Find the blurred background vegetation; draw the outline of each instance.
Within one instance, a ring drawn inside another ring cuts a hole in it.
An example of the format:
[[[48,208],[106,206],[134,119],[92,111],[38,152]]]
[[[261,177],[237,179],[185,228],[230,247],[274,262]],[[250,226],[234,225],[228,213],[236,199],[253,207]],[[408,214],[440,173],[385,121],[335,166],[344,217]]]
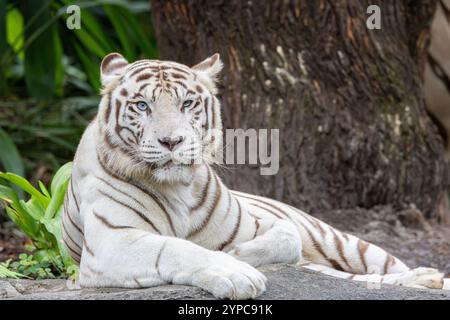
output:
[[[156,39],[152,25],[149,1],[108,0],[90,1],[48,0],[0,0],[0,201],[0,277],[12,277],[47,278],[76,276],[76,268],[58,241],[61,232],[59,220],[64,196],[71,170],[71,161],[83,131],[96,113],[99,101],[100,81],[99,67],[102,58],[110,52],[121,52],[130,62],[142,58],[158,58]],[[74,3],[80,8],[80,28],[69,29],[67,22],[75,13],[67,8]]]
[[[72,30],[67,28],[66,21],[69,15],[65,11],[74,1],[66,0],[16,0],[0,0],[0,171],[9,171],[28,178],[36,185],[39,179],[48,184],[54,172],[63,164],[71,160],[83,130],[96,113],[99,100],[99,65],[102,58],[108,53],[116,51],[122,53],[130,62],[142,57],[151,58],[158,58],[158,53],[155,34],[152,27],[149,1],[108,0],[90,1],[76,1],[81,10],[81,28]]]

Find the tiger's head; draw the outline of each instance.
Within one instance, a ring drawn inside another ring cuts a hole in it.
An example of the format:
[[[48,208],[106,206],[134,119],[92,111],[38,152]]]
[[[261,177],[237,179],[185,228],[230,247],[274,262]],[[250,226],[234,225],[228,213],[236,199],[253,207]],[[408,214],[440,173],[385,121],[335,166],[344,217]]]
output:
[[[191,180],[196,166],[202,163],[213,161],[215,152],[220,149],[221,129],[220,103],[215,95],[217,91],[216,83],[218,74],[223,67],[218,53],[192,67],[173,62],[154,60],[139,60],[130,64],[119,53],[111,53],[104,58],[101,64],[102,98],[97,118],[100,153],[114,170],[127,176],[151,178],[158,182],[187,182]]]

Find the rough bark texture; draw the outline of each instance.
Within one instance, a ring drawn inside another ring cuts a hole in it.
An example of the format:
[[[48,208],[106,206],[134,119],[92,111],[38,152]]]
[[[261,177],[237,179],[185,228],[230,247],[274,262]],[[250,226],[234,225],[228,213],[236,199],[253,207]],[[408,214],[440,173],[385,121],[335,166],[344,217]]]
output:
[[[218,51],[225,64],[221,92],[225,128],[280,128],[280,172],[273,176],[260,176],[258,167],[238,166],[226,172],[225,180],[232,188],[273,197],[297,206],[312,213],[331,209],[361,207],[369,208],[381,204],[390,204],[396,207],[414,204],[428,217],[444,218],[446,210],[438,210],[439,204],[445,197],[448,178],[442,141],[435,126],[425,111],[420,79],[420,54],[435,1],[372,1],[348,0],[295,1],[189,0],[170,1],[151,0],[162,59],[174,60],[191,65]],[[381,6],[382,30],[370,30],[366,28],[366,9],[370,3]]]

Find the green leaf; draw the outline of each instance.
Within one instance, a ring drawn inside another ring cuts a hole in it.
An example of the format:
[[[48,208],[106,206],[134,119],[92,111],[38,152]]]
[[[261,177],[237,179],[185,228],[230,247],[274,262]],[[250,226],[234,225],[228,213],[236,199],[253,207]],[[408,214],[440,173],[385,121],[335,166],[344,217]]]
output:
[[[59,209],[63,206],[64,198],[69,180],[67,178],[66,180],[63,184],[58,186],[54,192],[52,192],[52,197],[50,202],[45,212],[45,218],[47,219],[51,219],[56,216],[57,213]]]
[[[0,185],[0,199],[4,201],[13,208],[18,211],[22,211],[23,209],[20,204],[20,200],[16,192],[11,187],[1,184]]]
[[[63,50],[62,45],[57,29],[57,25],[52,29],[53,33],[54,52],[55,66],[54,76],[55,86],[55,92],[57,96],[62,96],[63,94],[64,77],[63,56]]]
[[[63,188],[70,178],[72,170],[72,162],[68,162],[59,169],[55,174],[52,180],[50,190],[53,197],[57,192],[59,190]]]
[[[23,163],[19,153],[16,146],[8,134],[0,127],[0,161],[5,171],[9,171],[17,174],[23,176],[25,173]]]
[[[45,210],[45,208],[41,206],[39,202],[36,197],[33,196],[26,202],[22,200],[20,202],[22,206],[29,214],[31,216],[37,221],[41,221],[44,216]]]
[[[22,47],[24,43],[24,24],[23,17],[19,10],[15,8],[9,10],[7,14],[6,20],[7,36],[7,41],[10,46],[14,52],[19,54],[19,58],[23,60],[24,56],[23,51],[19,52]]]
[[[47,223],[47,227],[49,231],[53,234],[58,241],[57,242],[58,249],[64,264],[66,268],[70,267],[71,266],[75,266],[75,263],[70,254],[68,250],[64,244],[62,238],[61,224],[60,219],[52,219],[48,225]],[[65,271],[69,274],[71,273],[67,270]],[[61,210],[62,212],[62,207]]]
[[[10,206],[16,210],[19,211],[23,210],[22,206],[21,208],[20,200],[17,194],[13,189],[8,186],[0,184],[0,200],[2,200],[7,203],[6,204]]]
[[[5,208],[6,212],[11,220],[16,224],[19,229],[32,239],[35,239],[39,231],[39,226],[35,219],[29,214],[25,208],[23,208],[21,204],[17,198],[13,199],[15,197],[4,198],[5,190],[7,187],[0,185],[0,197],[7,202],[10,206]],[[10,187],[8,191],[13,191]]]
[[[52,197],[50,202],[45,212],[45,216],[46,222],[54,218],[58,218],[58,211],[63,207],[64,199],[68,184],[70,180],[72,168],[72,162],[67,163],[58,170],[53,179],[51,185],[51,191]]]
[[[0,171],[0,178],[2,178],[16,185],[22,189],[29,194],[36,197],[40,203],[43,208],[47,207],[50,200],[43,195],[40,191],[35,188],[24,178],[12,173],[1,173]]]
[[[51,196],[49,192],[45,186],[42,182],[43,181],[38,181],[38,184],[43,194],[44,193],[49,199]]]

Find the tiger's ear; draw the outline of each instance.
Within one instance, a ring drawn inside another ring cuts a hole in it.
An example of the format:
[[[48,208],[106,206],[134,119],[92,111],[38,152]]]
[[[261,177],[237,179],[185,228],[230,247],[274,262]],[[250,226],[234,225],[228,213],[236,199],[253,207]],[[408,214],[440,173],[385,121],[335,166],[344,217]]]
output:
[[[216,84],[218,80],[218,76],[223,67],[223,64],[218,53],[214,54],[191,68],[195,71],[199,77],[200,81],[214,94],[218,93],[217,92]]]
[[[123,56],[118,53],[110,53],[104,57],[101,63],[100,71],[101,75],[101,81],[103,86],[107,86],[114,80],[119,78],[123,73],[125,69],[128,64],[128,62]]]

